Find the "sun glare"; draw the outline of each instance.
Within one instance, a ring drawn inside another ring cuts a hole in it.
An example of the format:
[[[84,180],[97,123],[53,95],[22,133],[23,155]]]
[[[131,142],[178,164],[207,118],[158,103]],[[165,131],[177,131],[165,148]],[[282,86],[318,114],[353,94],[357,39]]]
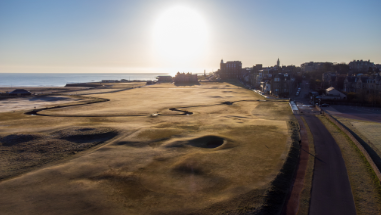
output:
[[[155,25],[153,34],[155,51],[157,56],[162,60],[168,61],[174,64],[183,63],[187,63],[196,59],[202,56],[206,50],[208,35],[206,24],[202,17],[195,11],[187,7],[181,6],[176,6],[164,11],[158,19]]]

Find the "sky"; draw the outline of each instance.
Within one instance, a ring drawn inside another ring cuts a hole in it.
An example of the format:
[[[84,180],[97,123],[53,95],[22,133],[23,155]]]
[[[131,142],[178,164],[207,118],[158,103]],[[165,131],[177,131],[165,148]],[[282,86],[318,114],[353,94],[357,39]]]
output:
[[[244,67],[250,67],[254,65],[273,66],[279,57],[281,65],[299,65],[305,62],[343,62],[348,63],[353,60],[369,60],[375,63],[381,64],[381,30],[380,26],[381,16],[381,1],[376,0],[243,0],[55,0],[0,0],[0,73],[47,72],[160,72],[187,71],[200,73],[204,71],[210,72],[218,69],[220,61],[241,61]]]

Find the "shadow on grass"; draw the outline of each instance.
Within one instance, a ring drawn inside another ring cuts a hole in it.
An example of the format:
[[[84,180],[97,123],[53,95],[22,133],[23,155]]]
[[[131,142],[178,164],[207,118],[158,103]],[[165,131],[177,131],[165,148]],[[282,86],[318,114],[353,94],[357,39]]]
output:
[[[200,85],[200,83],[199,82],[185,83],[178,83],[174,82],[174,85],[177,86],[191,86]]]
[[[227,79],[222,81],[225,82],[235,86],[245,88],[245,87],[239,80],[235,79]]]

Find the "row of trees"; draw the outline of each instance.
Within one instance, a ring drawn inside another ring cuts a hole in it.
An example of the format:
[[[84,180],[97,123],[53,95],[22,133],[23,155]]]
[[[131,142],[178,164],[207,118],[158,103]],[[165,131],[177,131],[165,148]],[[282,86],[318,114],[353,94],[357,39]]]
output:
[[[373,104],[381,105],[381,94],[376,92],[370,93],[363,92],[359,93],[354,93],[352,92],[347,94],[347,100],[351,102],[355,102]]]

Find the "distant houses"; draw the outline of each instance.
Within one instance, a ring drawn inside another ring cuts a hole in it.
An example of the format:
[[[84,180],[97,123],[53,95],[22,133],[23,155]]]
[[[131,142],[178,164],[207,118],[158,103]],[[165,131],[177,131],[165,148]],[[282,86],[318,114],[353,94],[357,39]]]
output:
[[[242,65],[241,61],[229,61],[225,63],[224,62],[222,59],[220,63],[220,68],[217,72],[221,79],[223,80],[237,78],[241,78],[242,76]]]
[[[176,84],[196,84],[198,83],[198,79],[197,74],[193,74],[188,72],[189,73],[182,73],[178,72],[174,78],[175,85]]]
[[[295,78],[291,77],[288,73],[278,73],[273,75],[269,76],[261,81],[261,89],[264,93],[269,94],[276,96],[283,97],[289,97],[291,92],[294,87]]]
[[[365,75],[359,74],[356,76],[351,76],[349,75],[345,78],[344,83],[344,92],[350,92],[366,94],[375,94],[373,93],[380,94],[381,92],[381,78],[380,73],[376,73],[378,74],[369,75]]]
[[[335,87],[330,87],[325,90],[325,95],[322,96],[322,99],[331,100],[337,100],[346,99],[347,96],[334,88]]]
[[[159,83],[167,83],[165,82],[169,83],[167,82],[172,83],[173,81],[173,80],[172,76],[168,75],[164,76],[157,76],[156,79],[157,79]]]

